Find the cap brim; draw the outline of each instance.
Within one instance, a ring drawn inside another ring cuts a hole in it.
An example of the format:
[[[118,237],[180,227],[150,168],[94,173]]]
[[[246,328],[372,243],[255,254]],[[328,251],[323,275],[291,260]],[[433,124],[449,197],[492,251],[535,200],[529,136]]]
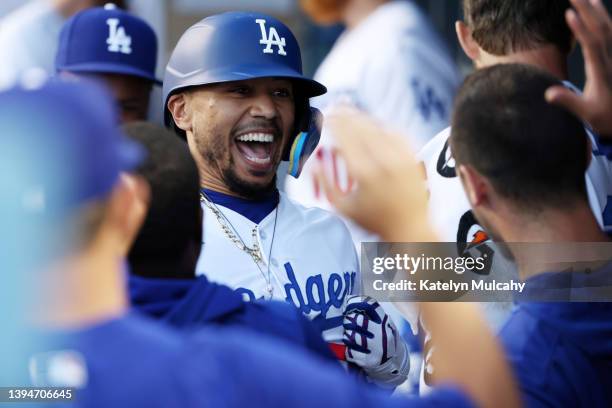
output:
[[[162,85],[162,81],[157,78],[149,72],[133,67],[127,66],[123,64],[113,63],[85,63],[83,64],[78,64],[70,65],[59,68],[60,71],[65,71],[79,73],[79,72],[86,73],[105,73],[135,76],[150,81],[157,85]]]
[[[263,66],[247,66],[243,67],[239,66],[235,67],[226,72],[221,76],[228,78],[221,82],[271,77],[278,78],[285,78],[298,81],[301,85],[306,97],[315,97],[326,93],[328,88],[316,81],[306,77],[300,73],[289,68],[276,66]]]
[[[202,71],[191,75],[187,83],[170,90],[169,95],[178,89],[190,86],[196,86],[227,82],[271,77],[278,78],[285,78],[297,81],[301,84],[306,97],[315,97],[326,93],[328,88],[316,81],[306,77],[299,72],[287,67],[276,64],[259,64],[257,65],[239,65],[224,67],[214,70]]]

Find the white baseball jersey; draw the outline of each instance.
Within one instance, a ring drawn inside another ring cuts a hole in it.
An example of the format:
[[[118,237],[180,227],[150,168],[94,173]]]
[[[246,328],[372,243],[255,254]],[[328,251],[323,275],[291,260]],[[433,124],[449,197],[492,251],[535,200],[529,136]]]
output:
[[[235,289],[249,299],[270,298],[268,290],[268,278],[272,289],[272,298],[293,303],[322,330],[326,341],[338,343],[342,342],[343,329],[342,325],[344,302],[348,295],[358,291],[359,281],[359,268],[357,256],[348,230],[339,218],[326,211],[316,208],[306,208],[293,202],[281,192],[279,205],[258,224],[232,210],[222,206],[216,207],[221,211],[248,247],[253,247],[253,230],[256,226],[255,238],[261,249],[260,253],[263,259],[259,268],[251,256],[241,249],[227,237],[214,213],[204,204],[203,236],[202,251],[196,267],[196,273],[206,275],[210,280],[224,284]]]
[[[460,181],[455,172],[455,164],[448,145],[451,129],[447,128],[438,135],[422,149],[417,158],[426,164],[427,182],[430,195],[429,208],[430,217],[432,224],[443,241],[456,242],[477,242],[480,229],[471,213],[470,206]],[[603,155],[599,155],[594,136],[591,131],[587,129],[594,150],[591,163],[585,175],[587,191],[590,205],[599,225],[606,231],[610,231],[612,227],[612,177],[611,162]]]
[[[381,5],[357,26],[343,33],[316,72],[315,79],[325,85],[328,90],[326,94],[311,100],[311,104],[327,114],[337,104],[348,103],[362,109],[390,128],[404,135],[413,148],[417,150],[441,130],[447,127],[454,94],[459,82],[459,75],[444,45],[421,10],[410,1],[394,1]],[[308,207],[315,206],[332,210],[326,201],[315,196],[312,179],[313,160],[307,163],[299,179],[287,178],[285,190],[290,197]],[[355,242],[377,240],[347,221]],[[333,144],[324,123],[320,146],[328,147]],[[340,175],[341,185],[345,175]]]
[[[54,61],[59,39],[59,34],[65,19],[57,11],[51,1],[36,0],[28,2],[0,20],[0,60],[4,62],[0,74],[0,86],[10,85],[20,77],[27,70],[33,68],[40,68],[48,75],[52,75],[54,71]]]

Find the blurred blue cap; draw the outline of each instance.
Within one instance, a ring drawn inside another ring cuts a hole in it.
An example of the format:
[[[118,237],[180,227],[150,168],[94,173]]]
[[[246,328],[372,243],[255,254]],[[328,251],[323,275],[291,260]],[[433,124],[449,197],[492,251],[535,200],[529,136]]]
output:
[[[103,73],[131,75],[161,84],[155,75],[157,56],[157,39],[154,31],[145,21],[109,3],[104,7],[89,8],[75,15],[65,23],[60,34],[59,45],[55,63],[56,70],[78,73]]]
[[[14,201],[18,212],[50,218],[63,215],[85,203],[108,195],[118,180],[120,172],[131,170],[140,163],[144,155],[142,148],[124,135],[118,126],[118,119],[111,96],[99,86],[83,81],[67,81],[53,80],[32,89],[14,88],[0,93],[0,170],[4,193]]]

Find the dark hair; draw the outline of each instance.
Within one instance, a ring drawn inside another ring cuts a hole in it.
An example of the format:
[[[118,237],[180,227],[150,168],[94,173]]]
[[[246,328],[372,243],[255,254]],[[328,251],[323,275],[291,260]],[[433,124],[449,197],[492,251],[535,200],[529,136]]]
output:
[[[511,52],[533,49],[545,45],[555,45],[563,54],[569,54],[572,48],[573,36],[565,20],[565,11],[570,8],[569,0],[464,0],[463,5],[465,22],[471,27],[473,39],[487,52],[496,55],[505,55]]]
[[[547,73],[531,66],[515,64],[502,64],[477,71],[468,77],[457,94],[452,121],[450,144],[457,165],[464,164],[471,166],[488,179],[499,194],[509,199],[526,211],[539,211],[545,207],[570,208],[580,200],[586,200],[585,173],[588,166],[588,139],[582,122],[567,111],[546,102],[544,96],[546,89],[553,85],[560,85],[559,81]]]
[[[179,271],[187,250],[195,243],[199,246],[201,242],[201,210],[199,196],[200,183],[197,168],[186,143],[167,130],[159,126],[144,122],[136,122],[124,126],[123,129],[128,136],[137,141],[145,148],[147,155],[146,161],[134,172],[146,179],[151,188],[151,203],[145,222],[129,254],[130,265],[162,263],[166,265],[174,264],[177,269],[167,271],[167,277],[177,277],[176,274],[192,274],[196,271]],[[138,271],[133,267],[133,273],[144,275],[146,271]]]

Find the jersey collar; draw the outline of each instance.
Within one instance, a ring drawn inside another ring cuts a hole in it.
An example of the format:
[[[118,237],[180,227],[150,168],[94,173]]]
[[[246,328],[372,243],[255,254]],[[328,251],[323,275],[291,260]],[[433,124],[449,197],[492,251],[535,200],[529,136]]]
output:
[[[244,199],[207,189],[200,190],[216,205],[225,207],[244,216],[257,225],[279,205],[279,193],[276,189],[269,194],[259,199],[253,200]]]

